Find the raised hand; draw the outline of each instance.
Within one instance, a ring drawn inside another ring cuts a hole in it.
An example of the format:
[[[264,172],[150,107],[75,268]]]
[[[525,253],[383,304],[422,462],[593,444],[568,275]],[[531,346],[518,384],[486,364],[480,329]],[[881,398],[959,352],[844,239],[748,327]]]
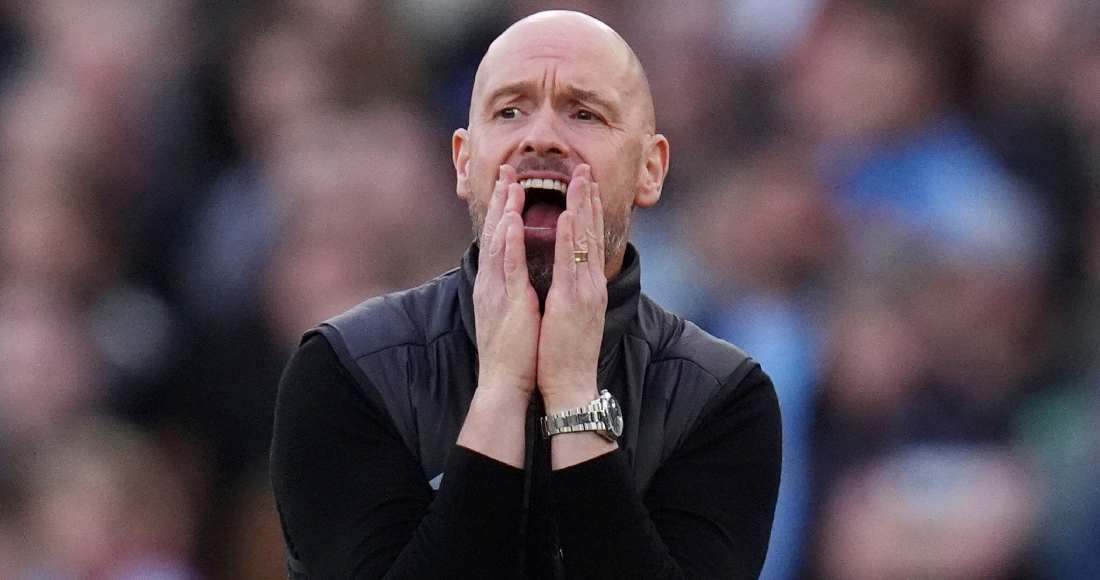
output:
[[[481,239],[478,274],[473,292],[479,359],[479,388],[503,388],[518,389],[528,395],[534,390],[539,319],[538,298],[530,283],[527,268],[521,212],[524,204],[524,191],[517,182],[514,169],[506,164],[501,169],[489,206]]]
[[[459,444],[515,466],[522,466],[524,457],[524,424],[527,405],[536,383],[536,361],[540,318],[538,298],[529,281],[521,213],[524,205],[524,191],[517,182],[514,167],[503,165],[493,191],[480,239],[479,266],[473,292],[479,367],[478,386],[459,439]]]
[[[598,184],[593,182],[589,165],[580,164],[574,170],[566,196],[566,210],[558,218],[553,280],[547,295],[538,344],[537,381],[548,414],[590,403],[597,395],[597,370],[607,302],[603,216]]]

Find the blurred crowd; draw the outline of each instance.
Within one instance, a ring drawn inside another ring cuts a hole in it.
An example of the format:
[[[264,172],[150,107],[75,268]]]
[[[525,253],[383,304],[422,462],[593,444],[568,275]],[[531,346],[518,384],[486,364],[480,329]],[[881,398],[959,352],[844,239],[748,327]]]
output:
[[[784,475],[765,579],[1095,579],[1100,572],[1100,0],[50,0],[0,0],[0,575],[20,579],[285,579],[282,541],[265,470],[278,375],[303,331],[369,297],[419,283],[455,266],[471,239],[466,209],[454,193],[449,134],[465,124],[473,73],[488,43],[512,21],[543,8],[577,8],[611,24],[634,46],[650,77],[660,129],[672,142],[672,169],[659,206],[636,215],[632,237],[642,253],[644,290],[760,360],[777,385],[784,416]]]

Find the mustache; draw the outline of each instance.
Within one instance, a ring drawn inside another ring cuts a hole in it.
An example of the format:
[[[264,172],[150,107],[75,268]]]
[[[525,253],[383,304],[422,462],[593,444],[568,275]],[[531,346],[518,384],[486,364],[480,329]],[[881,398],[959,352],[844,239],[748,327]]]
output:
[[[519,162],[515,168],[517,173],[545,171],[558,173],[571,176],[573,172],[572,164],[559,157],[526,157]]]

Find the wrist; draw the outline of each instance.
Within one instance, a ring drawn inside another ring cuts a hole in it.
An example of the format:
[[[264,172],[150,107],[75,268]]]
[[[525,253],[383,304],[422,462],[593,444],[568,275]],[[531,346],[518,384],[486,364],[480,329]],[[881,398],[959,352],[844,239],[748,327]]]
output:
[[[524,463],[525,451],[526,416],[531,395],[515,388],[484,388],[480,384],[475,392],[458,438],[457,444],[514,467],[522,467]]]
[[[588,405],[599,396],[597,381],[593,378],[567,385],[563,384],[558,388],[540,388],[546,414],[550,415],[564,411]]]
[[[479,382],[472,399],[471,406],[476,405],[485,409],[492,409],[500,411],[507,411],[513,409],[522,409],[525,413],[530,401],[533,390],[529,390],[507,383],[495,383]]]
[[[477,392],[498,393],[502,396],[515,395],[521,395],[526,401],[536,388],[536,381],[533,375],[526,376],[521,374],[501,373],[490,370],[480,369]]]
[[[618,403],[606,389],[597,398],[586,403],[559,413],[548,413],[547,417],[542,421],[543,433],[551,438],[551,459],[552,469],[559,469],[579,463],[611,451],[617,447],[616,441],[623,433],[623,415]]]

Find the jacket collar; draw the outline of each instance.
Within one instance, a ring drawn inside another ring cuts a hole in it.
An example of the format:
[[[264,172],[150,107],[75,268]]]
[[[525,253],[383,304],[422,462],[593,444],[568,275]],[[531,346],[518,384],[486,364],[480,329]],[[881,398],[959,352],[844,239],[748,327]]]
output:
[[[628,242],[620,274],[607,283],[608,301],[600,359],[602,367],[636,318],[641,291],[640,276],[640,257],[634,246]],[[471,343],[477,345],[475,321],[472,296],[474,282],[477,274],[478,246],[475,241],[464,255],[460,269],[461,284],[459,298],[462,320]]]

